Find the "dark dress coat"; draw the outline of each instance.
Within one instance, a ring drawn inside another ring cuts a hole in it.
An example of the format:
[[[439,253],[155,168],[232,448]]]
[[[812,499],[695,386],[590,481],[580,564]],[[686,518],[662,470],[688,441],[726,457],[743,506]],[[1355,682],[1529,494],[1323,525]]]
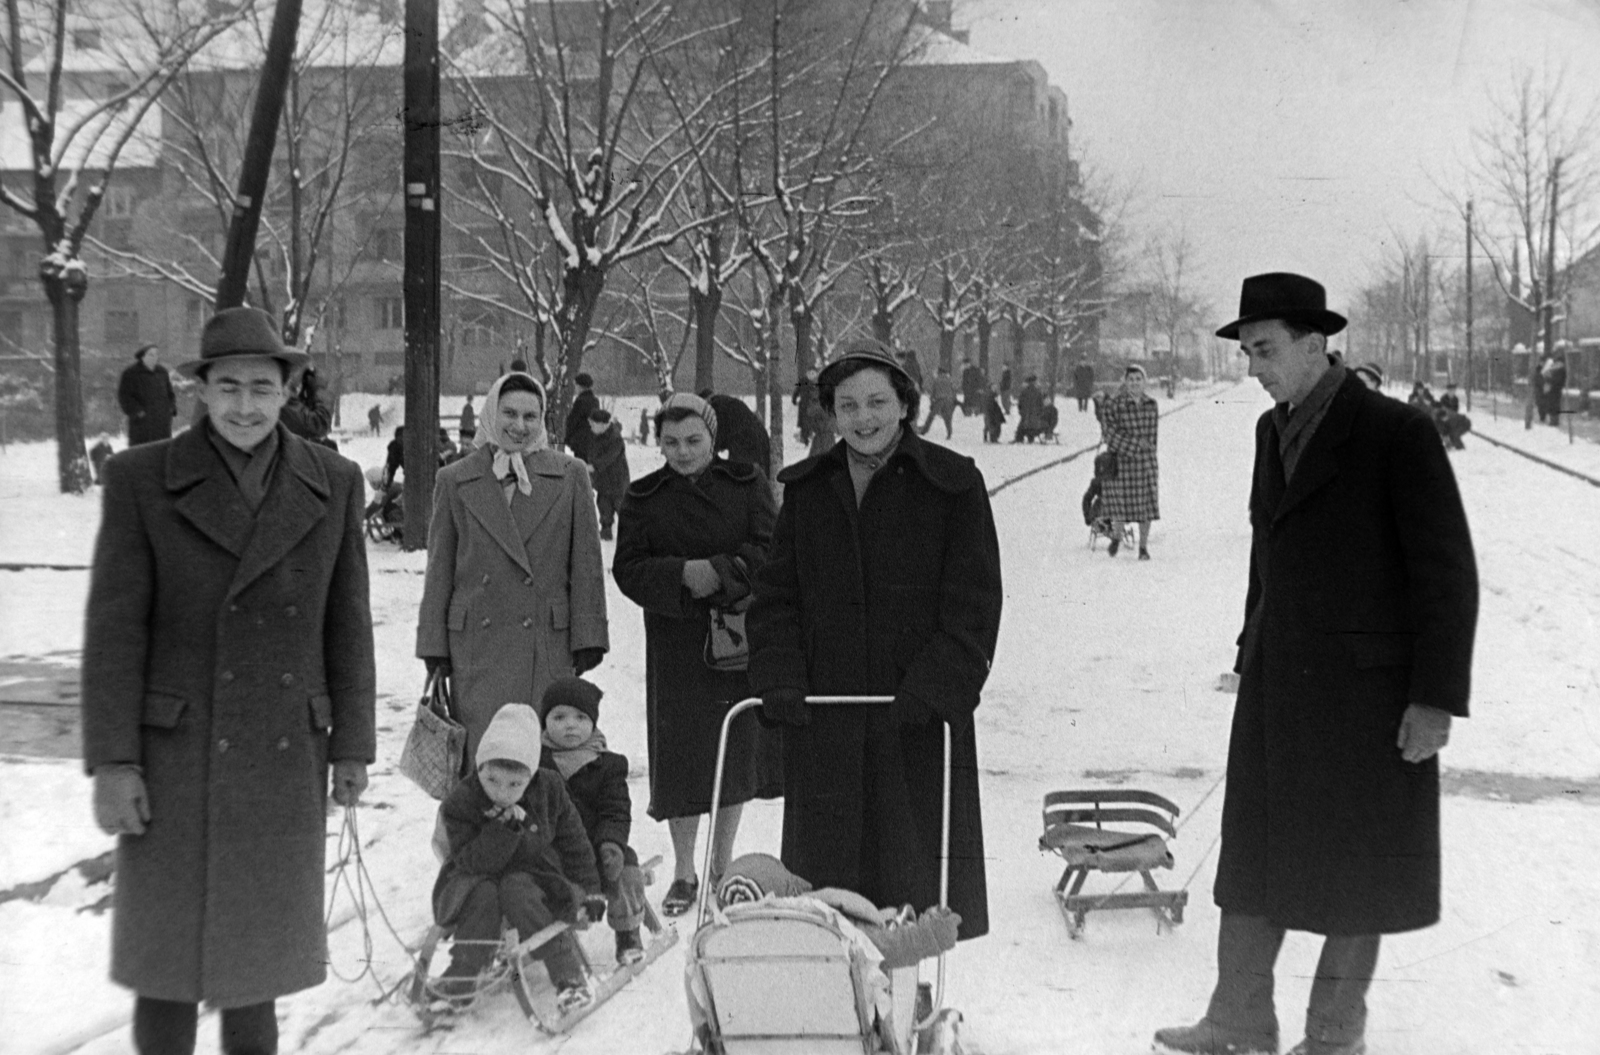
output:
[[[573,919],[578,901],[576,888],[589,895],[601,891],[594,853],[579,816],[558,771],[539,768],[518,803],[528,814],[520,824],[487,819],[483,813],[494,804],[474,772],[457,784],[439,808],[450,851],[436,880],[432,900],[436,921],[445,927],[454,922],[476,884],[514,872],[531,875],[545,895],[547,906],[556,919]]]
[[[766,429],[759,418],[742,399],[724,394],[714,394],[707,399],[718,419],[716,445],[718,452],[725,452],[729,463],[745,463],[753,466],[769,479],[771,474],[771,454],[770,439]]]
[[[428,538],[428,560],[418,618],[416,656],[450,658],[456,714],[468,733],[468,759],[475,758],[477,745],[494,714],[508,701],[536,705],[550,681],[572,673],[572,652],[586,648],[609,649],[604,572],[596,507],[586,465],[572,457],[547,448],[525,455],[533,493],[515,492],[509,507],[492,467],[493,450],[488,445],[438,471]]]
[[[597,855],[601,843],[612,842],[623,850],[626,864],[638,864],[637,856],[629,844],[632,810],[628,781],[629,761],[623,754],[606,750],[564,779],[569,796],[578,813],[588,838]],[[549,746],[544,745],[541,755],[540,768],[561,777]]]
[[[1092,364],[1085,362],[1081,362],[1074,368],[1072,376],[1074,397],[1079,400],[1087,400],[1093,395],[1095,382],[1095,371]]]
[[[952,732],[950,906],[962,916],[961,938],[978,937],[989,930],[974,715],[996,645],[1003,593],[996,531],[982,474],[970,459],[903,431],[896,450],[871,481],[858,510],[843,443],[780,473],[785,492],[770,559],[757,578],[756,597],[748,622],[752,642],[751,687],[757,693],[788,687],[814,695],[908,695],[932,710],[935,721],[899,726],[887,707],[812,707],[810,725],[784,728],[785,805],[782,858],[788,868],[816,885],[853,889],[879,905],[913,904],[919,911],[938,903],[944,725]]]
[[[175,395],[167,369],[159,364],[151,369],[136,361],[121,373],[118,388],[118,403],[128,422],[128,445],[133,446],[171,437],[176,408]]]
[[[1019,436],[1035,435],[1044,428],[1044,395],[1035,382],[1026,383],[1018,394]]]
[[[593,434],[588,425],[588,414],[599,407],[599,402],[592,389],[580,389],[574,398],[566,420],[563,443],[569,453],[578,458],[586,460],[589,442]]]
[[[1245,623],[1237,668],[1242,675],[1232,728],[1215,899],[1223,910],[1267,917],[1280,926],[1326,934],[1394,933],[1429,926],[1439,918],[1438,759],[1406,764],[1395,744],[1399,723],[1409,702],[1466,716],[1477,607],[1477,576],[1467,522],[1449,462],[1426,413],[1370,390],[1353,374],[1336,390],[1325,416],[1301,456],[1292,483],[1286,487],[1272,414],[1259,419],[1250,512],[1253,534]]]
[[[253,517],[202,423],[169,441],[132,448],[105,463],[103,508],[87,607],[82,694],[85,766],[122,762],[142,765],[152,819],[145,833],[117,840],[111,978],[146,997],[230,1007],[252,1004],[319,984],[325,976],[324,882],[327,775],[330,760],[374,761],[374,652],[363,535],[364,482],[356,464],[278,428],[279,449],[264,503]]]
[[[729,604],[748,594],[748,576],[767,559],[776,511],[769,483],[752,465],[717,460],[695,482],[665,466],[631,484],[621,506],[613,572],[619,590],[644,609],[650,796],[648,815],[658,820],[703,814],[709,810],[720,727],[730,705],[751,695],[745,671],[711,670],[703,660],[712,604]],[[761,727],[753,713],[738,717],[730,734],[721,805],[735,805],[757,797],[775,798],[781,791],[779,737]],[[693,598],[680,577],[688,559],[711,559],[725,590],[704,599]]]

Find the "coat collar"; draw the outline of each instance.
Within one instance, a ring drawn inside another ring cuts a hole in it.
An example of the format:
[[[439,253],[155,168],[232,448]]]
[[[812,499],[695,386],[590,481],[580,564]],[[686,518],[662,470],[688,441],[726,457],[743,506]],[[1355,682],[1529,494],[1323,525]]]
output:
[[[1340,449],[1349,438],[1362,398],[1370,393],[1364,383],[1350,371],[1331,398],[1326,414],[1301,455],[1293,477],[1288,483],[1272,515],[1274,523],[1282,518],[1333,479],[1340,469]],[[1278,458],[1276,428],[1269,429],[1270,457]]]
[[[923,440],[910,426],[904,426],[895,450],[881,472],[895,465],[908,465],[936,488],[950,494],[959,494],[969,489],[972,483],[971,475],[956,472],[958,463],[952,463],[938,454],[944,450]],[[785,484],[794,483],[811,477],[836,472],[849,473],[846,441],[840,440],[829,450],[785,468],[778,474],[778,482]]]
[[[663,466],[631,483],[626,492],[628,496],[639,499],[647,498],[671,482],[683,478],[669,464]],[[761,474],[754,466],[741,462],[730,462],[720,457],[714,459],[706,471],[739,484],[747,484]]]
[[[252,516],[220,455],[211,444],[208,434],[209,423],[203,422],[178,435],[167,448],[164,483],[168,491],[177,494],[175,509],[210,539],[240,560],[227,597],[234,597],[284,557],[325,515],[331,490],[326,470],[305,441],[293,436],[281,423],[277,426],[279,445],[278,460],[269,489],[258,513]]]
[[[463,505],[510,558],[529,576],[533,570],[526,543],[556,504],[566,472],[565,457],[549,450],[536,451],[526,458],[533,490],[520,505],[520,515],[506,502],[501,482],[494,477],[491,468],[493,455],[489,447],[481,447],[460,462],[454,482]]]

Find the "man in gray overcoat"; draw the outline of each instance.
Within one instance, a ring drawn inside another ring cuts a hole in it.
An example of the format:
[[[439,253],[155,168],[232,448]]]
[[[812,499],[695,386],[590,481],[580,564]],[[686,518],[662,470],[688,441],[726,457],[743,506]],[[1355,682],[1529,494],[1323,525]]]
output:
[[[291,434],[278,422],[291,375],[308,357],[282,347],[270,316],[255,308],[219,311],[204,327],[200,358],[179,368],[197,379],[207,415],[178,437],[129,449],[108,461],[87,609],[82,688],[85,767],[93,774],[96,820],[117,837],[111,978],[136,992],[133,1034],[140,1055],[187,1055],[194,1050],[198,1001],[221,1009],[222,1050],[232,1055],[277,1051],[276,997],[321,983],[325,976],[324,884],[326,809],[331,762],[334,801],[353,806],[364,788],[374,752],[374,650],[363,537],[364,482],[354,463]]]
[[[1439,751],[1447,741],[1453,717],[1466,717],[1478,595],[1473,547],[1455,478],[1426,413],[1375,392],[1327,355],[1327,337],[1345,327],[1345,319],[1326,309],[1323,286],[1299,275],[1275,273],[1245,279],[1239,318],[1217,332],[1240,343],[1250,370],[1278,405],[1258,420],[1250,514],[1253,536],[1245,616],[1236,669],[1241,676],[1232,727],[1214,899],[1221,910],[1217,982],[1206,1015],[1197,1025],[1157,1031],[1155,1050],[1205,1055],[1279,1051],[1272,970],[1287,928],[1326,935],[1310,996],[1304,1038],[1289,1055],[1360,1055],[1365,1051],[1366,995],[1376,965],[1381,935],[1430,927],[1440,915]]]

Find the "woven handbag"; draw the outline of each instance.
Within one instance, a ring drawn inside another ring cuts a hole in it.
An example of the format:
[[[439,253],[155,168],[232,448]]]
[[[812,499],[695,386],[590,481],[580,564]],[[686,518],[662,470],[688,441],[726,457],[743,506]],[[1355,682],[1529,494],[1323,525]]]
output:
[[[713,606],[710,610],[710,624],[704,647],[704,662],[712,669],[722,671],[742,671],[748,669],[749,655],[749,644],[744,618],[752,600],[748,596],[730,607]]]
[[[399,771],[435,800],[443,800],[463,774],[467,736],[465,728],[454,718],[448,677],[436,671],[430,674],[399,761]]]

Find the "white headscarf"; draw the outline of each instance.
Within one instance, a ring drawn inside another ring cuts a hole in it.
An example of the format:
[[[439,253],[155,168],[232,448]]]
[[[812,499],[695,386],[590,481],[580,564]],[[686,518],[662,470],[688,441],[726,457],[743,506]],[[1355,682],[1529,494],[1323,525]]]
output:
[[[523,456],[548,447],[548,439],[542,414],[533,435],[525,446],[511,451],[502,431],[498,408],[501,391],[506,381],[513,377],[523,378],[532,383],[539,396],[542,412],[548,408],[545,386],[531,375],[515,370],[497,379],[491,386],[485,398],[484,411],[480,418],[474,444],[479,447],[490,446],[493,452],[493,471],[497,480],[504,480],[508,474],[515,474],[517,489],[526,496],[532,493],[532,485]]]

